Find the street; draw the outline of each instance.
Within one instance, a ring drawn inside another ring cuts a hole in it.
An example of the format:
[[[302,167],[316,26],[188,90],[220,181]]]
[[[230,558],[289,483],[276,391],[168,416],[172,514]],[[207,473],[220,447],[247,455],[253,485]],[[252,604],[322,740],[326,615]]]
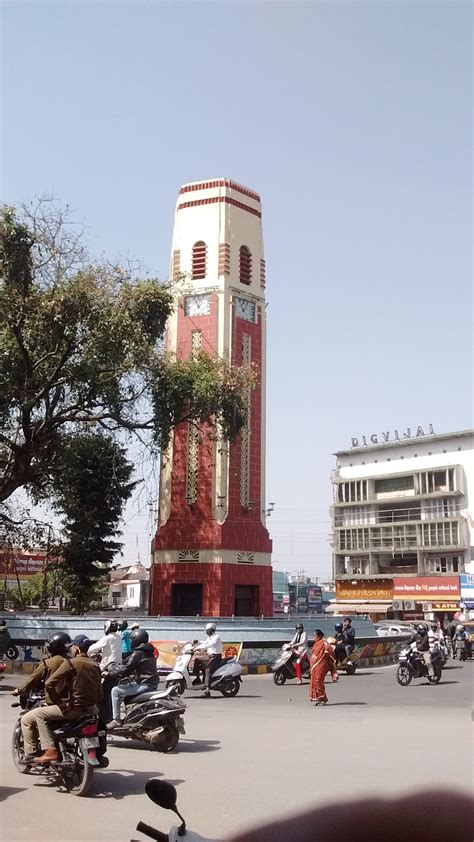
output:
[[[0,799],[2,803],[1,839],[10,842],[128,842],[132,839],[146,839],[134,830],[139,819],[168,832],[172,816],[149,802],[143,787],[150,777],[160,777],[178,786],[178,805],[190,828],[208,838],[222,838],[252,825],[310,806],[372,793],[395,794],[433,786],[471,790],[471,701],[473,662],[459,665],[451,661],[439,685],[432,687],[423,679],[403,688],[396,683],[394,666],[361,670],[352,677],[342,676],[337,684],[328,683],[329,706],[319,709],[309,703],[307,686],[299,687],[292,682],[276,688],[270,675],[244,677],[240,695],[226,700],[220,695],[208,700],[187,693],[186,732],[176,751],[166,756],[117,737],[109,746],[110,768],[96,772],[90,796],[84,799],[60,792],[38,775],[21,775],[14,769],[10,754],[10,737],[18,709],[12,709],[10,690],[21,683],[21,678],[8,676],[0,685],[0,727],[2,750]]]

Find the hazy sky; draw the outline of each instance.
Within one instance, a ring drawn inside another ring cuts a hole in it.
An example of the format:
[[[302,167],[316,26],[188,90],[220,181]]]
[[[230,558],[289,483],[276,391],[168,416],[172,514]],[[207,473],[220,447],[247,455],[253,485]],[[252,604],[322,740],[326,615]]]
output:
[[[276,503],[269,522],[277,567],[325,576],[330,572],[329,521],[333,451],[350,445],[351,436],[431,422],[439,433],[472,425],[471,288],[471,192],[472,26],[470,2],[171,2],[16,2],[3,2],[3,116],[2,198],[11,203],[49,192],[72,205],[94,233],[93,248],[114,255],[130,252],[163,278],[167,275],[174,205],[179,186],[188,181],[227,176],[257,190],[262,196],[268,296],[267,499]],[[127,511],[125,560],[135,560],[137,539],[143,561],[149,557],[146,494]]]

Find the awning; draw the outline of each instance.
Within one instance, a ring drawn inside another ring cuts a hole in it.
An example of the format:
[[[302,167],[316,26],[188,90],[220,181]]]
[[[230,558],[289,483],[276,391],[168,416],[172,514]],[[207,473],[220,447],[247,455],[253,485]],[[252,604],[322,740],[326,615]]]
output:
[[[364,614],[377,612],[381,613],[385,613],[392,608],[392,602],[379,602],[363,603],[351,602],[353,603],[333,602],[325,609],[326,613],[335,614]]]
[[[356,613],[359,614],[376,613],[374,612],[383,613],[387,613],[388,610],[392,609],[392,602],[384,603],[377,603],[374,602],[370,603],[364,603],[356,606]]]

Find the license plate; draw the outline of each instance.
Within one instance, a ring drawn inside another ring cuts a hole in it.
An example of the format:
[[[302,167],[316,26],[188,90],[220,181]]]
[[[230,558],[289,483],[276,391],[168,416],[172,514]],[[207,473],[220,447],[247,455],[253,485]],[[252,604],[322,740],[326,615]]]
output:
[[[99,738],[97,737],[93,737],[91,738],[85,738],[83,741],[86,749],[94,748],[99,746]]]

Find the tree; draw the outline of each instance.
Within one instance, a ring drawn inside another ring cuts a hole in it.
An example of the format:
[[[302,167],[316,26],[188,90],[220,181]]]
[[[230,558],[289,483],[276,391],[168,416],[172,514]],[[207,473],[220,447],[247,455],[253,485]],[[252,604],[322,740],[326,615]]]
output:
[[[114,557],[122,545],[114,539],[120,532],[120,520],[124,506],[136,484],[131,479],[133,465],[127,460],[124,449],[109,437],[99,433],[84,433],[63,442],[57,455],[51,489],[54,507],[63,514],[63,539],[54,549],[54,553],[60,559],[61,581],[68,608],[78,613],[82,613],[101,597],[104,587],[104,579],[110,568]]]
[[[41,497],[51,480],[62,443],[77,432],[100,429],[113,436],[124,432],[146,437],[147,444],[158,449],[167,445],[174,425],[186,419],[218,428],[225,439],[236,436],[246,420],[246,396],[253,372],[231,366],[224,360],[204,355],[182,361],[165,357],[162,342],[166,322],[175,304],[172,290],[155,279],[136,279],[131,267],[99,263],[90,258],[66,211],[40,203],[35,209],[2,208],[0,218],[0,502],[7,500],[21,486]]]

